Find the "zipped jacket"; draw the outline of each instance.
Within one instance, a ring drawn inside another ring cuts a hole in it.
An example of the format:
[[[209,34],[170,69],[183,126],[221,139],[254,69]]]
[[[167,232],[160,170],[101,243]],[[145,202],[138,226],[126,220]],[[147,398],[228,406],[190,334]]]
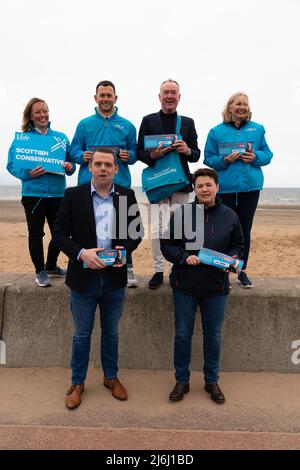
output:
[[[232,123],[222,123],[210,130],[207,139],[204,151],[204,164],[214,169],[218,172],[219,180],[219,194],[225,193],[242,192],[261,190],[263,186],[264,178],[261,167],[269,164],[273,156],[267,144],[265,137],[265,130],[263,126],[252,121],[243,123],[240,128],[236,128]],[[232,163],[227,163],[223,161],[225,156],[221,149],[227,145],[229,155],[232,149],[236,147],[242,146],[246,147],[249,142],[255,154],[255,158],[251,164],[245,163],[241,160],[237,160]]]
[[[129,161],[125,163],[118,159],[118,172],[114,179],[115,183],[127,188],[131,188],[131,177],[128,165],[133,165],[136,161],[136,129],[132,123],[118,114],[118,108],[115,106],[115,113],[110,117],[106,118],[101,115],[96,106],[95,114],[80,121],[75,132],[70,148],[70,157],[72,161],[80,165],[78,177],[78,185],[91,181],[91,174],[89,170],[88,165],[83,158],[84,151],[94,151],[95,147],[106,146],[118,147],[118,148],[129,151]]]
[[[196,266],[187,265],[186,260],[190,255],[198,255],[200,246],[190,248],[188,244],[196,242],[196,234],[202,229],[199,225],[203,219],[197,217],[197,211],[201,210],[196,198],[192,203],[186,204],[175,210],[171,217],[169,226],[161,240],[161,250],[164,257],[173,264],[170,280],[172,288],[180,290],[201,297],[228,294],[229,290],[228,275],[224,270],[202,263]],[[237,214],[232,210],[221,203],[221,199],[217,197],[215,205],[204,210],[204,247],[232,256],[236,255],[239,259],[243,259],[243,234]]]
[[[22,181],[22,196],[40,197],[47,198],[63,197],[66,187],[66,180],[65,175],[61,175],[50,173],[46,173],[38,177],[31,177],[29,169],[18,168],[13,165],[14,148],[15,144],[14,141],[9,150],[8,156],[7,171],[14,176]],[[49,124],[48,132],[47,134],[40,134],[36,129],[32,128],[30,131],[38,135],[42,140],[45,136],[53,136],[58,137],[61,139],[66,139],[67,143],[66,161],[69,161],[69,141],[65,134],[51,129]],[[73,163],[73,168],[71,172],[66,171],[66,175],[72,175],[75,171],[75,166]]]

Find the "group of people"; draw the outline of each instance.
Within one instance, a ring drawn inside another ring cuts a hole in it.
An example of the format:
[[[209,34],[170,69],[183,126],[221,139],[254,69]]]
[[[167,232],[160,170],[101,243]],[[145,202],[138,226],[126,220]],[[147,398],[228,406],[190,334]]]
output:
[[[48,173],[40,165],[31,170],[19,169],[14,164],[15,143],[10,147],[7,170],[22,181],[22,200],[28,225],[30,254],[35,268],[37,285],[44,287],[50,285],[49,276],[66,276],[66,284],[71,288],[71,308],[75,329],[72,345],[72,383],[66,397],[66,408],[73,409],[80,405],[88,366],[91,338],[96,308],[100,306],[101,336],[101,361],[104,374],[104,386],[110,389],[113,396],[120,400],[127,400],[127,391],[118,378],[118,327],[122,313],[126,286],[137,287],[137,281],[134,275],[131,255],[143,238],[143,227],[131,181],[129,166],[138,160],[155,169],[156,162],[174,151],[186,177],[187,185],[157,202],[159,216],[152,220],[152,245],[154,273],[148,284],[149,289],[156,289],[163,283],[164,259],[172,263],[170,278],[174,301],[175,319],[174,363],[176,384],[169,396],[170,401],[180,401],[189,390],[191,345],[196,309],[200,307],[204,340],[203,348],[205,389],[215,403],[224,403],[225,397],[218,385],[220,362],[221,331],[230,284],[227,271],[201,263],[198,256],[199,246],[189,247],[194,240],[186,237],[186,226],[190,224],[189,234],[199,231],[197,213],[200,204],[204,209],[203,246],[243,260],[243,268],[238,275],[238,283],[245,288],[254,287],[246,272],[250,246],[251,227],[263,182],[262,166],[271,162],[272,153],[267,145],[263,126],[252,121],[248,97],[243,93],[237,93],[228,100],[223,112],[223,122],[209,131],[204,151],[204,163],[208,168],[200,168],[191,176],[188,163],[198,161],[200,157],[194,120],[177,114],[177,109],[180,99],[180,87],[176,81],[169,79],[161,84],[159,93],[160,111],[144,117],[141,124],[137,144],[135,126],[118,114],[116,89],[111,81],[102,81],[97,84],[94,98],[97,105],[93,115],[80,121],[70,145],[65,135],[51,130],[48,107],[44,100],[33,98],[26,106],[23,117],[22,131],[38,134],[64,136],[67,143],[65,173],[70,176],[75,170],[75,164],[79,165],[78,186],[65,190],[65,176]],[[174,141],[166,146],[162,144],[150,151],[144,148],[144,136],[175,134],[180,122],[180,131]],[[126,261],[109,267],[97,254],[104,249],[126,250]],[[46,218],[52,235],[45,264],[42,241]],[[60,249],[70,258],[67,272],[56,264]],[[194,190],[196,199],[188,205],[189,195]],[[177,237],[179,225],[183,236]]]

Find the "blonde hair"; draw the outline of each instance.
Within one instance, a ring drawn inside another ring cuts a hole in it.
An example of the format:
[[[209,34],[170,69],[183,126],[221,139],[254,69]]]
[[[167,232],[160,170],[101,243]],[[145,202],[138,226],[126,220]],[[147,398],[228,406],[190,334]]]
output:
[[[232,117],[230,112],[229,111],[229,107],[234,101],[237,97],[242,96],[246,97],[248,100],[249,103],[249,97],[243,92],[237,92],[230,97],[226,104],[222,113],[223,121],[224,123],[228,123],[232,121]],[[250,105],[248,104],[249,109],[248,112],[246,119],[246,121],[250,121],[252,116],[252,111],[251,113]]]
[[[23,113],[23,117],[22,124],[21,128],[22,132],[29,132],[31,129],[30,125],[31,123],[31,114],[33,105],[39,102],[41,102],[43,103],[48,107],[47,103],[43,100],[35,97],[36,98],[32,98],[27,104]]]

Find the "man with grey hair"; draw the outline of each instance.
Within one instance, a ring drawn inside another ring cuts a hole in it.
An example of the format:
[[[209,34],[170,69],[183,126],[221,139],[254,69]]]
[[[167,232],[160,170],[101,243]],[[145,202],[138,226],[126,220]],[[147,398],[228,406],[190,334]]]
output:
[[[152,217],[151,223],[152,239],[152,249],[154,274],[148,284],[149,288],[154,289],[158,288],[163,282],[164,260],[160,248],[160,239],[165,228],[168,222],[168,214],[164,214],[167,208],[172,211],[172,207],[175,205],[188,203],[189,194],[192,190],[191,179],[188,162],[197,162],[200,157],[200,152],[197,141],[197,134],[193,119],[185,116],[181,116],[180,135],[174,143],[167,147],[160,146],[150,151],[144,150],[144,137],[150,135],[176,134],[177,114],[177,107],[181,98],[179,85],[174,79],[168,79],[161,84],[160,89],[159,98],[161,105],[161,111],[145,116],[142,121],[139,132],[137,152],[138,159],[150,167],[155,165],[156,160],[161,159],[171,151],[175,150],[178,154],[180,159],[180,163],[189,182],[182,190],[174,193],[158,202],[158,212],[156,216]]]

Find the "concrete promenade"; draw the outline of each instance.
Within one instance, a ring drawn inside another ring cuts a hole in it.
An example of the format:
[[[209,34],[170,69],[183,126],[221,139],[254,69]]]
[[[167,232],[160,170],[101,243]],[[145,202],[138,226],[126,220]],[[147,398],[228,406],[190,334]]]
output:
[[[102,373],[98,367],[99,328],[97,320],[88,377],[81,407],[71,412],[64,407],[65,392],[70,382],[69,364],[72,327],[68,303],[69,293],[62,280],[56,280],[50,289],[41,289],[35,286],[32,275],[14,274],[0,274],[0,324],[1,340],[5,346],[5,362],[0,367],[0,449],[73,449],[146,450],[173,449],[177,450],[208,449],[300,449],[300,315],[300,279],[255,280],[255,289],[248,291],[233,286],[223,331],[222,368],[220,385],[226,397],[225,405],[215,405],[203,389],[201,343],[201,334],[198,317],[193,347],[191,390],[180,403],[169,403],[168,396],[174,384],[172,365],[173,335],[172,300],[169,286],[165,285],[155,293],[147,289],[145,279],[137,290],[128,290],[126,305],[121,327],[120,378],[128,390],[129,400],[125,402],[116,401],[102,384]]]
[[[91,363],[81,406],[72,411],[66,409],[64,402],[65,392],[70,380],[70,370],[61,368],[37,369],[27,368],[0,368],[0,449],[107,449],[112,450],[153,449],[300,449],[300,381],[298,374],[223,372],[220,383],[226,397],[225,405],[214,404],[203,388],[203,381],[201,372],[192,372],[191,389],[182,402],[170,403],[167,397],[174,383],[173,371],[120,369],[119,377],[128,389],[129,399],[125,402],[116,401],[102,384],[102,373]]]

